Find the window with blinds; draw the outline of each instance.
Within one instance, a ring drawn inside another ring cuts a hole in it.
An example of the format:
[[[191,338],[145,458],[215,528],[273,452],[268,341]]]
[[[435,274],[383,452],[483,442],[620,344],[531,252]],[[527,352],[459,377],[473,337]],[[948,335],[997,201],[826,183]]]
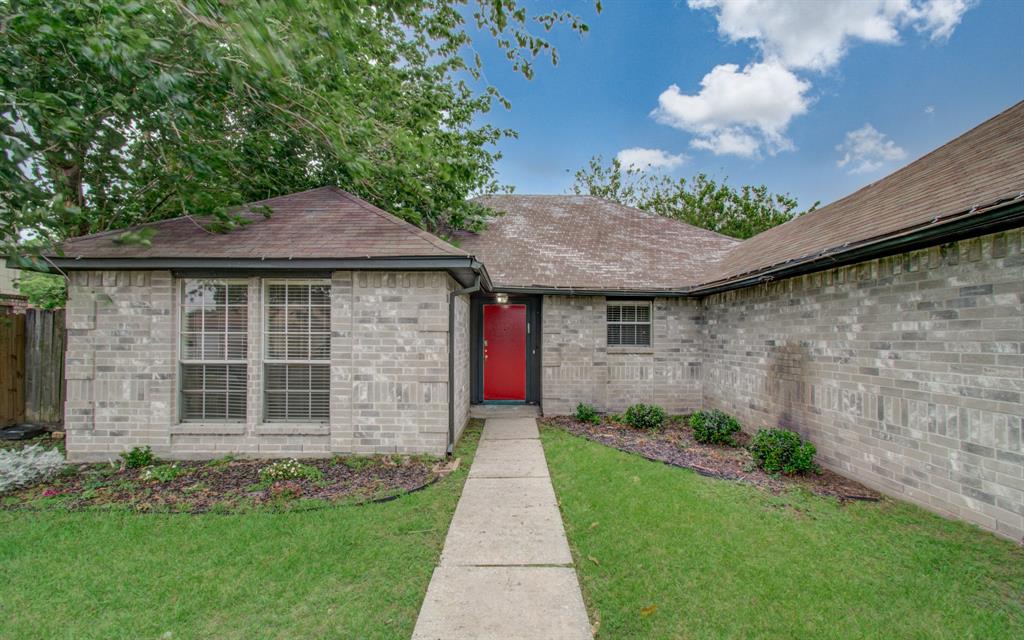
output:
[[[246,417],[248,324],[247,286],[245,282],[188,280],[183,283],[180,351],[181,393],[181,419],[185,421],[244,421]]]
[[[651,346],[651,302],[607,302],[607,346]]]
[[[269,282],[266,286],[264,310],[264,420],[270,422],[326,422],[329,418],[330,373],[330,284],[317,282]]]

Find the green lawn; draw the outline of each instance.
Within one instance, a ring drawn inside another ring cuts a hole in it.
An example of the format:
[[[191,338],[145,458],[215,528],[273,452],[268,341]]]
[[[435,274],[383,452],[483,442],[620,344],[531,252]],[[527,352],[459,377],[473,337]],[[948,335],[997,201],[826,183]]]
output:
[[[690,471],[648,461],[550,428],[542,429],[542,439],[592,621],[599,621],[598,638],[1024,638],[1024,549],[966,524],[948,521],[910,505],[893,501],[839,505],[836,501],[804,494],[774,496],[752,486],[705,478]]]
[[[458,450],[464,461],[457,471],[436,485],[388,503],[338,507],[302,512],[276,513],[265,510],[233,515],[161,515],[124,512],[0,512],[0,636],[5,639],[86,638],[409,638],[469,468],[479,431],[467,430]]]

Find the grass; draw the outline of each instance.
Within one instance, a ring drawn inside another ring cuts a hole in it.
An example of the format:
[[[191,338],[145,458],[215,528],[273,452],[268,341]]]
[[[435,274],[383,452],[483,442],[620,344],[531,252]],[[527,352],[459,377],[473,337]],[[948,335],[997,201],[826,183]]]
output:
[[[552,428],[542,428],[542,439],[592,622],[598,623],[597,639],[652,638],[1024,638],[1024,549],[965,523],[946,520],[911,505],[895,501],[845,504],[799,492],[776,496],[754,487],[702,477],[690,471],[650,462]]]
[[[429,488],[386,503],[279,513],[263,510],[231,515],[138,514],[125,511],[43,512],[0,512],[0,616],[5,640],[21,638],[365,638],[409,638],[479,439],[478,425],[466,431],[457,451],[463,462],[455,473]]]

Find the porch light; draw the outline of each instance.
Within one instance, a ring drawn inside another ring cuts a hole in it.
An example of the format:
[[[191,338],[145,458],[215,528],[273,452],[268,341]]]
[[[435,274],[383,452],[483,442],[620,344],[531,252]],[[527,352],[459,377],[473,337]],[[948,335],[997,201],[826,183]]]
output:
[[[504,293],[496,293],[496,300],[498,304],[507,304],[509,299],[508,294]]]

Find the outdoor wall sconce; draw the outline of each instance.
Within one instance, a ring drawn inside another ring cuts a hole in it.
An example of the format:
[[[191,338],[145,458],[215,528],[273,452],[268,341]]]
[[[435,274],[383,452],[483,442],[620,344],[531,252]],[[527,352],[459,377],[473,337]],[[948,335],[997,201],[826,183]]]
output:
[[[509,299],[508,294],[504,293],[496,293],[496,302],[503,305],[507,304]]]

